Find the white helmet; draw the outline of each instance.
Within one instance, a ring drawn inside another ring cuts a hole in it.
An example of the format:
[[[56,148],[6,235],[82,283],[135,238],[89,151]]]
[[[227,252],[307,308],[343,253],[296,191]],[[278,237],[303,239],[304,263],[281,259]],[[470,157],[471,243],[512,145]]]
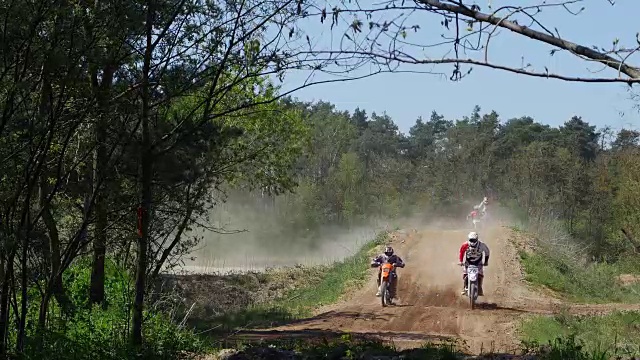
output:
[[[478,232],[470,232],[468,235],[468,242],[469,246],[473,247],[477,246],[479,237],[477,233]]]

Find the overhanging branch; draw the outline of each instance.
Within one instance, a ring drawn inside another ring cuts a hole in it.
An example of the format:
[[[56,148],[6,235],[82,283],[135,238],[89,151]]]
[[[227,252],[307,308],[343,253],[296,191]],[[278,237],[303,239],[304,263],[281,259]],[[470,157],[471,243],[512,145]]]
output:
[[[617,82],[623,82],[636,83],[640,78],[640,69],[628,65],[623,62],[605,54],[584,46],[526,27],[505,19],[478,11],[468,7],[449,3],[445,3],[438,0],[416,0],[416,2],[433,8],[465,16],[478,21],[489,23],[535,40],[546,43],[571,52],[576,55],[583,56],[601,63],[613,69],[630,77],[627,81],[621,79]],[[574,81],[586,81],[584,80],[571,80]],[[603,81],[594,81],[597,82],[605,82]]]

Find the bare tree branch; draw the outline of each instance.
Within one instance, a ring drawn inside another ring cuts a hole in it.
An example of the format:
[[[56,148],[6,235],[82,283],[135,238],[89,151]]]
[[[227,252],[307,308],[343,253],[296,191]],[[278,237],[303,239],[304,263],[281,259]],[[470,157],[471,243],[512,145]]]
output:
[[[387,0],[364,7],[344,0],[338,0],[334,3],[321,4],[315,3],[309,4],[304,18],[319,19],[322,24],[330,17],[331,33],[312,38],[314,31],[309,30],[305,33],[305,24],[299,21],[296,32],[299,36],[299,44],[306,43],[306,48],[292,51],[301,59],[298,63],[299,67],[332,75],[353,75],[357,72],[393,72],[407,69],[403,66],[454,64],[454,69],[450,79],[456,81],[470,74],[470,69],[463,70],[461,66],[465,64],[485,67],[527,76],[549,78],[574,82],[607,83],[625,83],[629,85],[640,82],[640,68],[629,64],[640,50],[640,41],[623,46],[617,38],[611,47],[587,46],[562,38],[557,26],[544,23],[540,13],[556,10],[573,17],[580,16],[584,9],[585,0],[541,1],[537,3],[521,5],[516,2],[502,6],[490,12],[482,12],[475,1],[414,0],[413,6],[401,0]],[[552,46],[549,52],[551,56],[560,52],[570,53],[588,64],[594,62],[602,65],[603,69],[588,70],[592,75],[606,69],[614,70],[617,74],[608,76],[575,75],[552,72],[547,68],[536,70],[523,56],[520,65],[511,65],[499,60],[490,60],[488,50],[491,40],[499,35],[501,28],[519,36]],[[435,24],[425,21],[425,15],[443,19],[440,23],[445,30],[436,41],[431,27]],[[430,27],[428,32],[410,39],[412,33],[419,33],[422,27]],[[417,72],[434,73],[433,69]],[[437,48],[443,51],[439,57]]]

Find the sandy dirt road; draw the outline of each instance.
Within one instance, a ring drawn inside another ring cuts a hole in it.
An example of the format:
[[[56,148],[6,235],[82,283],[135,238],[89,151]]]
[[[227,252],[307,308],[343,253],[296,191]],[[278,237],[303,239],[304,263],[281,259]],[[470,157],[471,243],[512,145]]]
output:
[[[529,314],[551,314],[563,305],[560,300],[535,292],[522,281],[522,274],[515,249],[509,239],[511,230],[498,226],[479,230],[480,239],[488,244],[491,250],[490,266],[485,269],[485,296],[479,298],[479,309],[470,310],[467,297],[460,295],[462,284],[462,270],[457,264],[457,254],[470,229],[444,229],[440,226],[427,226],[417,229],[416,235],[405,237],[405,242],[395,241],[393,246],[406,263],[406,267],[399,270],[399,286],[397,306],[382,308],[379,297],[375,297],[376,286],[374,269],[369,283],[344,301],[319,309],[315,317],[272,329],[268,333],[279,336],[296,336],[303,333],[312,336],[338,332],[347,332],[369,336],[374,336],[393,342],[400,348],[419,346],[426,341],[435,341],[449,339],[461,340],[467,351],[476,354],[489,351],[511,353],[520,346],[516,330],[520,321]],[[594,306],[585,305],[573,308],[571,312],[586,313],[605,311],[612,307],[604,305]]]

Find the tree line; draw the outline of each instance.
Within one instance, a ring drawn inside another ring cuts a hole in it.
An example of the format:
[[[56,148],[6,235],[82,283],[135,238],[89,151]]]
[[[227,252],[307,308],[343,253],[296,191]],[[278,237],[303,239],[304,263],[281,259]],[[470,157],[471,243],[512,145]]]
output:
[[[538,226],[560,225],[587,250],[588,255],[599,260],[614,260],[632,251],[638,227],[636,219],[640,136],[638,131],[626,129],[615,132],[608,127],[598,129],[579,116],[575,116],[556,127],[543,124],[528,116],[502,120],[497,112],[482,113],[478,105],[463,119],[448,119],[434,110],[428,119],[418,118],[407,134],[402,134],[392,119],[386,114],[367,114],[365,110],[357,109],[352,113],[337,110],[328,102],[293,104],[302,109],[303,119],[311,130],[311,140],[298,161],[296,174],[298,185],[294,195],[281,196],[281,201],[299,206],[284,215],[299,222],[301,227],[331,223],[353,223],[374,215],[397,217],[455,206],[460,217],[485,196],[500,202]]]

